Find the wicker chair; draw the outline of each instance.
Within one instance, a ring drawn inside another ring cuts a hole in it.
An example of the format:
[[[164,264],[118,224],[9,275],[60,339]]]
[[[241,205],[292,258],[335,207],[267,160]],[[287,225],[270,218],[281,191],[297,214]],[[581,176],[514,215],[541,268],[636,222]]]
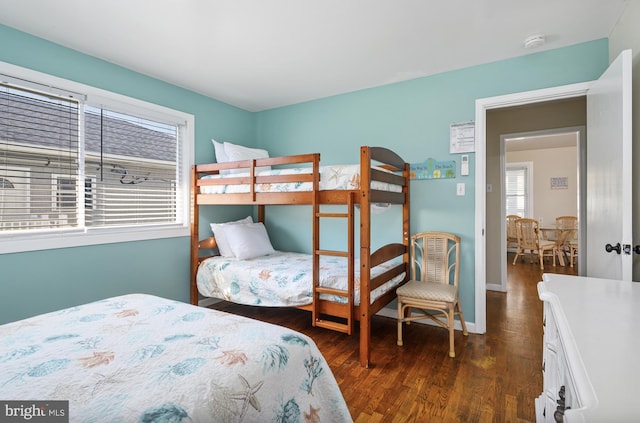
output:
[[[455,357],[454,342],[454,331],[455,315],[458,315],[464,335],[468,334],[459,300],[458,285],[459,281],[460,239],[457,235],[441,232],[423,232],[411,236],[411,273],[413,279],[397,289],[398,315],[398,345],[403,346],[402,331],[402,324],[421,319],[430,319],[449,331],[449,357]],[[411,313],[414,308],[416,313]]]
[[[578,220],[576,216],[560,216],[556,218],[556,229],[564,231],[570,231],[567,237],[564,247],[565,250],[568,255],[570,266],[573,267],[575,259],[578,257],[578,244],[577,240],[578,230]]]
[[[517,230],[516,221],[520,219],[521,217],[517,215],[506,215],[506,247],[508,248],[511,246],[517,247],[518,240],[517,237]]]
[[[518,239],[518,245],[516,254],[513,262],[513,266],[517,263],[518,257],[525,255],[527,250],[531,256],[537,255],[539,260],[540,269],[544,271],[544,257],[553,257],[553,266],[557,265],[555,259],[558,253],[557,243],[555,241],[543,240],[542,238],[538,220],[530,218],[521,218],[516,222]]]

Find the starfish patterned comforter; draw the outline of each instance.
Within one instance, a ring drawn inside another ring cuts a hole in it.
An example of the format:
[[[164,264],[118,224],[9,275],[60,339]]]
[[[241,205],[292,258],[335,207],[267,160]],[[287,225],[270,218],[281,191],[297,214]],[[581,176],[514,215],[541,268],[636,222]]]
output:
[[[294,307],[311,304],[313,280],[311,255],[299,253],[276,251],[275,253],[247,260],[217,256],[208,258],[200,264],[196,279],[198,290],[202,296],[222,299],[239,304],[275,307],[281,306]],[[343,290],[347,290],[347,259],[343,257],[329,256],[321,256],[320,261],[320,286]],[[372,291],[370,298],[371,302],[398,285],[405,278],[403,273]],[[371,274],[373,278],[391,269],[399,263],[396,259],[372,268]],[[355,259],[354,299],[357,306],[360,302],[359,259]],[[322,294],[321,298],[336,302],[346,302],[346,297]]]
[[[352,422],[350,414],[332,372],[314,342],[306,336],[286,328],[214,310],[143,294],[132,294],[112,298],[34,317],[0,326],[0,397],[4,400],[69,400],[69,421],[76,422]]]
[[[360,165],[333,165],[331,166],[320,166],[320,173],[319,190],[352,190],[360,188]],[[255,188],[255,192],[302,192],[312,190],[312,182],[304,182],[302,183],[279,183],[257,184]],[[249,192],[249,185],[243,184],[234,184],[232,185],[213,185],[201,187],[201,193],[206,194],[241,193]],[[284,168],[259,171],[257,175],[261,176],[276,175],[307,174],[312,172],[312,168]],[[378,181],[372,181],[372,188],[379,190],[386,191],[401,192],[402,187]],[[250,176],[250,172],[242,172],[226,175],[214,175],[206,176],[202,179],[213,179],[246,176]],[[387,171],[381,168],[376,168],[385,171]]]

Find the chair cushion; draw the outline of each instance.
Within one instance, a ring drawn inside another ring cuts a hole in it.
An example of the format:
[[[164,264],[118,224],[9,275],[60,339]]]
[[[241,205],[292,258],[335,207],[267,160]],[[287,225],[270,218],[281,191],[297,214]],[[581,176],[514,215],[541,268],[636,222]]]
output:
[[[541,240],[540,242],[540,246],[541,248],[546,247],[552,247],[556,245],[556,243],[555,241]]]
[[[397,296],[409,297],[413,298],[446,302],[453,302],[456,298],[456,287],[452,285],[437,283],[411,280],[396,290]]]

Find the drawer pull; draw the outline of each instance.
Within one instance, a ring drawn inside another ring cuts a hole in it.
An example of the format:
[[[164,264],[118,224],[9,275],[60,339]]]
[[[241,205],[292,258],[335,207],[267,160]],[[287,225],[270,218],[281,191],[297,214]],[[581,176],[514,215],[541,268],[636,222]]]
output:
[[[565,387],[566,386],[562,385],[558,392],[558,397],[557,403],[558,405],[556,410],[554,413],[554,420],[558,423],[562,423],[564,420],[564,410],[571,408],[565,406]]]
[[[562,423],[564,420],[564,415],[563,411],[557,410],[554,413],[554,420],[558,423]]]

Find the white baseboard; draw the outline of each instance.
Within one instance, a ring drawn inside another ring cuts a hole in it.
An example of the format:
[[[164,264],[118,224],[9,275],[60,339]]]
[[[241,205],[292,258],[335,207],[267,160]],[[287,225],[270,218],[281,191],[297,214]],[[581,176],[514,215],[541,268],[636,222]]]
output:
[[[487,284],[486,287],[487,290],[493,291],[506,292],[505,289],[504,291],[501,284]]]

